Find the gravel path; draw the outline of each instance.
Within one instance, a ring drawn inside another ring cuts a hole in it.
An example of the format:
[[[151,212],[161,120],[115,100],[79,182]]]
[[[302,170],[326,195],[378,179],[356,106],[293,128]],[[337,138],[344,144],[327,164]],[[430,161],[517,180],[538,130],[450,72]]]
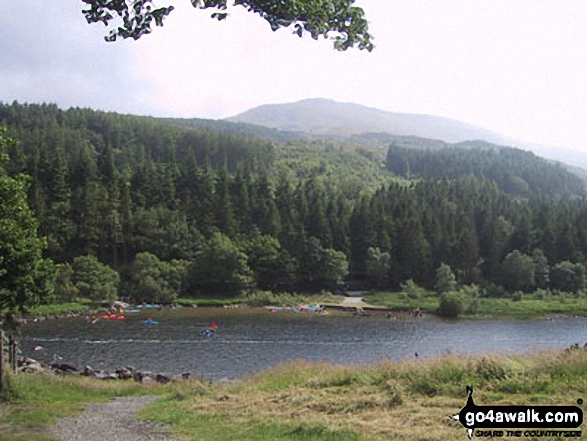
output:
[[[131,397],[115,398],[107,403],[90,403],[82,413],[72,417],[59,419],[56,425],[50,428],[51,434],[61,440],[66,441],[141,441],[145,440],[162,441],[171,441],[175,438],[164,432],[164,424],[138,421],[135,414],[140,409],[158,397],[154,396],[142,396],[140,397]]]

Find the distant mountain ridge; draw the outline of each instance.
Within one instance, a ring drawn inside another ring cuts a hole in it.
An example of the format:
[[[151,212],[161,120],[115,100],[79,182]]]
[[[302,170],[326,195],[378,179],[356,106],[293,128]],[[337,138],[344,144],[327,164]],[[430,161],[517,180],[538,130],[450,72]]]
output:
[[[452,119],[422,114],[395,113],[351,103],[342,103],[326,99],[319,98],[303,100],[294,103],[262,105],[225,120],[265,126],[286,131],[303,132],[319,136],[330,136],[343,138],[364,133],[386,132],[394,135],[411,136],[440,140],[451,143],[481,139],[496,144],[511,145],[512,141],[492,131]]]
[[[442,143],[455,144],[467,141],[484,141],[500,146],[510,146],[532,151],[541,156],[573,166],[583,168],[578,172],[585,175],[587,168],[587,155],[581,152],[559,147],[525,143],[509,138],[491,130],[448,118],[422,114],[396,113],[351,103],[343,103],[321,98],[314,98],[291,103],[262,105],[224,120],[236,123],[246,123],[251,125],[262,126],[280,131],[282,136],[296,136],[325,137],[351,141],[359,141],[382,148],[397,141],[402,145],[424,146],[428,148],[442,148]]]

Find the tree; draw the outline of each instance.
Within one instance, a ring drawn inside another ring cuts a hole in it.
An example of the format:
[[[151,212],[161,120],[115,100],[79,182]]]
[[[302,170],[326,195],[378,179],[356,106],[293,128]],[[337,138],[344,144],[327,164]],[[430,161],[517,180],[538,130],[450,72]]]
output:
[[[535,266],[533,258],[522,253],[518,250],[514,250],[506,256],[502,265],[502,271],[501,271],[503,279],[502,285],[507,289],[511,291],[527,291],[535,285]]]
[[[461,314],[464,310],[464,300],[461,295],[457,292],[453,291],[449,291],[442,294],[439,299],[439,314],[446,317],[456,317]]]
[[[532,258],[534,263],[535,283],[537,288],[544,289],[548,287],[550,280],[549,272],[550,272],[548,261],[542,250],[537,248],[532,251]]]
[[[449,291],[455,291],[458,286],[455,275],[449,265],[442,263],[436,271],[436,275],[435,288],[438,294],[442,294]]]
[[[187,261],[173,260],[171,263],[162,261],[156,256],[148,252],[143,252],[136,255],[134,260],[129,269],[129,279],[126,285],[125,291],[134,301],[139,302],[145,301],[152,303],[173,303],[180,292],[183,279],[184,279],[187,265]]]
[[[21,175],[14,178],[7,175],[5,168],[8,161],[7,148],[15,142],[5,136],[5,130],[0,130],[0,308],[11,314],[17,311],[24,311],[29,307],[37,304],[42,300],[45,284],[43,278],[48,275],[47,266],[42,258],[42,251],[45,247],[45,241],[38,237],[37,232],[38,224],[27,202],[26,192],[28,184],[27,176]]]
[[[86,298],[94,300],[108,300],[112,302],[117,298],[120,276],[115,270],[99,262],[96,257],[89,255],[76,257],[73,261],[72,267],[74,272],[72,276],[72,281],[82,298]]]
[[[324,284],[341,283],[343,279],[348,273],[348,262],[344,253],[330,248],[324,248],[316,237],[311,237],[306,242],[304,249],[304,257],[300,264],[300,268],[301,278],[307,282],[319,284]]]
[[[327,38],[331,32],[335,33],[334,46],[337,50],[344,50],[356,46],[360,49],[372,50],[374,46],[362,8],[352,6],[355,0],[300,0],[296,1],[260,0],[236,0],[229,5],[229,0],[190,0],[194,7],[204,9],[210,8],[218,10],[210,16],[221,21],[227,17],[226,9],[241,6],[254,13],[258,14],[269,23],[273,31],[293,25],[295,34],[301,37],[307,31],[315,41],[321,36]],[[174,6],[153,7],[152,0],[82,0],[89,8],[82,10],[88,23],[102,22],[107,26],[117,21],[123,22],[110,31],[109,36],[105,37],[105,41],[115,41],[118,37],[138,39],[142,36],[150,33],[153,20],[156,26],[162,26],[164,18],[173,11]]]
[[[367,277],[379,288],[385,287],[389,282],[389,275],[391,268],[391,255],[387,252],[383,252],[377,247],[369,247],[367,250],[367,258],[366,263]]]
[[[70,264],[66,263],[64,264],[60,264],[56,266],[56,271],[57,271],[55,283],[55,292],[58,299],[69,301],[73,301],[77,296],[79,294],[78,290],[72,281],[72,277],[74,272]]]
[[[585,288],[586,278],[586,270],[584,265],[580,263],[573,263],[569,261],[564,261],[558,263],[551,268],[550,275],[550,288],[557,289],[567,292],[576,292]]]
[[[253,274],[247,263],[247,256],[239,250],[230,238],[220,233],[214,233],[213,235],[196,255],[194,260],[187,270],[185,293],[189,296],[223,296],[228,297],[240,294],[253,285]]]
[[[237,239],[237,244],[240,250],[248,256],[248,265],[254,273],[257,286],[261,289],[270,289],[280,283],[288,283],[292,282],[294,276],[295,266],[289,253],[282,249],[278,239],[267,235],[261,235],[257,229],[253,234],[248,236],[243,236]]]

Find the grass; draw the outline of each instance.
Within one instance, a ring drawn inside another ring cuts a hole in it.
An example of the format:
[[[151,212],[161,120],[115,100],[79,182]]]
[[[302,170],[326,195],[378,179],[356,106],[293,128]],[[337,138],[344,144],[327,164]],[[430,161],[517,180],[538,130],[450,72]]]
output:
[[[0,396],[0,441],[13,440],[39,441],[52,439],[48,433],[48,426],[55,423],[56,419],[72,415],[82,411],[86,402],[104,402],[116,396],[148,395],[164,393],[165,387],[156,384],[148,387],[132,381],[126,382],[121,381],[111,382],[101,381],[79,376],[58,376],[46,374],[22,374],[17,376],[7,375],[3,392]]]
[[[466,358],[450,356],[435,359],[380,363],[370,367],[334,366],[321,363],[296,362],[282,365],[235,383],[226,385],[197,385],[188,390],[183,387],[165,398],[154,403],[141,412],[141,418],[166,422],[179,438],[203,441],[226,440],[440,440],[465,439],[464,429],[456,422],[449,420],[448,415],[458,412],[466,403],[465,385],[474,385],[477,404],[536,404],[575,405],[577,398],[587,396],[587,351],[581,349],[520,356],[486,356],[479,358]]]
[[[365,297],[364,299],[367,304],[371,306],[376,306],[388,308],[393,310],[406,311],[415,309],[420,307],[423,312],[430,313],[436,313],[439,306],[438,297],[435,293],[429,292],[416,298],[411,298],[404,292],[376,292]]]
[[[99,307],[95,302],[85,299],[79,299],[74,302],[57,303],[37,306],[27,311],[27,315],[31,316],[54,315],[68,313],[76,313]]]
[[[535,298],[531,295],[527,295],[521,300],[514,300],[510,298],[476,298],[476,311],[462,314],[462,317],[469,318],[530,319],[544,318],[556,314],[587,316],[587,297],[583,295],[575,296],[561,294],[549,296],[551,298]],[[364,297],[369,306],[378,306],[403,311],[411,310],[420,307],[423,312],[436,313],[438,309],[438,295],[430,291],[411,299],[405,292],[378,292]]]
[[[10,376],[0,409],[0,440],[49,440],[47,426],[58,418],[81,411],[85,402],[106,401],[109,397],[148,394],[163,394],[161,398],[139,412],[140,419],[165,423],[177,439],[205,441],[325,441],[454,440],[465,439],[465,431],[459,423],[449,419],[448,415],[458,412],[466,403],[465,385],[474,386],[476,404],[492,404],[575,405],[578,399],[587,397],[587,350],[578,349],[511,356],[458,357],[454,356],[398,362],[386,361],[368,367],[344,366],[299,361],[280,365],[242,380],[227,384],[215,384],[194,380],[166,385],[142,385],[130,381],[107,382],[79,377],[61,377],[38,374]]]
[[[99,308],[99,304],[93,301],[86,299],[81,299],[71,302],[58,302],[50,304],[36,306],[28,309],[24,315],[24,317],[51,316],[70,313],[79,313],[85,311]],[[6,314],[6,310],[0,309],[0,316],[4,316]]]
[[[510,299],[496,298],[485,298],[479,299],[479,307],[475,316],[495,317],[522,318],[538,318],[558,314],[587,316],[587,298],[583,297],[565,297],[563,302],[560,298],[542,299],[527,299],[516,301]]]
[[[293,293],[273,293],[269,291],[256,291],[251,293],[237,297],[217,298],[179,298],[176,303],[183,306],[224,306],[241,305],[254,307],[265,306],[291,306],[312,304],[313,305],[335,301],[335,296],[327,292],[313,295],[309,295]]]

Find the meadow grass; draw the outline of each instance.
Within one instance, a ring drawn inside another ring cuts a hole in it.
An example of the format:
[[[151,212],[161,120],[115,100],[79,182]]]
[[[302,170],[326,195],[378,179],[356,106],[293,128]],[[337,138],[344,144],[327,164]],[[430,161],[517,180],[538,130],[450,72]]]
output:
[[[67,313],[78,313],[86,310],[98,308],[98,304],[90,300],[84,299],[79,299],[74,302],[56,303],[44,305],[40,305],[32,308],[27,311],[27,315],[33,316],[52,315]]]
[[[49,440],[47,427],[58,418],[81,412],[86,402],[105,401],[114,396],[162,394],[160,398],[139,412],[139,419],[163,422],[178,440],[219,441],[315,441],[463,440],[466,435],[460,423],[450,420],[448,416],[458,412],[466,403],[466,385],[474,386],[476,404],[555,405],[576,405],[577,399],[587,397],[587,350],[575,349],[521,355],[468,357],[449,355],[436,358],[381,362],[370,366],[346,366],[300,361],[283,364],[243,379],[226,384],[217,384],[195,380],[187,380],[167,385],[144,385],[131,381],[108,382],[77,376],[59,376],[43,374],[24,374],[8,377],[0,406],[0,440]]]
[[[543,299],[535,298],[530,295],[525,296],[522,300],[515,300],[511,298],[494,298],[480,297],[475,299],[476,307],[474,312],[466,312],[460,316],[467,318],[483,318],[528,319],[543,318],[557,314],[587,316],[587,296],[571,296],[562,294]],[[388,308],[399,311],[408,311],[420,307],[424,313],[438,313],[438,294],[429,292],[416,298],[411,298],[404,292],[378,292],[369,295],[364,298],[368,305]]]
[[[309,304],[312,305],[337,301],[337,297],[328,292],[324,292],[317,294],[283,293],[273,293],[269,291],[256,291],[236,297],[216,298],[179,298],[176,303],[185,306],[224,306],[241,305],[254,307],[269,306],[277,306],[290,307]]]
[[[476,404],[534,404],[575,405],[578,398],[587,396],[587,351],[581,349],[516,356],[485,356],[476,358],[448,356],[431,359],[399,362],[387,361],[368,367],[336,366],[324,363],[295,362],[281,365],[232,384],[194,384],[189,388],[178,384],[175,391],[141,411],[141,418],[165,422],[180,439],[205,441],[220,440],[450,440],[465,439],[465,432],[460,424],[449,419],[448,415],[458,412],[466,403],[465,385],[474,386]]]

